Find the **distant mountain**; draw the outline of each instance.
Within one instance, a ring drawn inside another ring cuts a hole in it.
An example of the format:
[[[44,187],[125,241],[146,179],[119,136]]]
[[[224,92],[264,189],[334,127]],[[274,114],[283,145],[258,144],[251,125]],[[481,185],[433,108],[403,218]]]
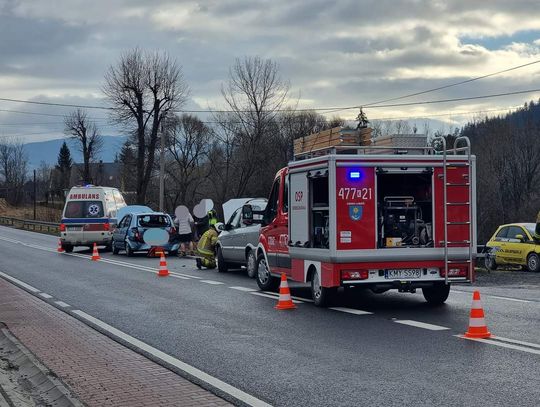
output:
[[[56,139],[47,141],[30,143],[25,144],[25,150],[28,155],[29,161],[29,170],[39,167],[41,160],[50,165],[55,165],[57,161],[58,153],[63,142],[66,141],[70,149],[72,158],[76,164],[82,162],[82,154],[79,152],[75,143],[68,139]],[[103,136],[104,146],[99,155],[99,159],[105,162],[113,162],[117,153],[119,153],[122,145],[126,141],[126,136]]]

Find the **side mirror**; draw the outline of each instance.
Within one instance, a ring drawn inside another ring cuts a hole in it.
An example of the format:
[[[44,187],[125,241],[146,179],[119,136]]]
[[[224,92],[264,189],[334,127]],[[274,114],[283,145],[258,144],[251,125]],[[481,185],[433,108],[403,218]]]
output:
[[[524,236],[521,234],[517,234],[515,237],[515,238],[520,240],[522,242],[526,241],[525,240]]]
[[[253,210],[252,206],[248,204],[249,205],[244,205],[242,208],[242,216],[244,224],[249,224],[253,223]]]
[[[216,229],[220,232],[224,231],[225,229],[226,231],[226,227],[221,223],[217,225],[216,224]]]

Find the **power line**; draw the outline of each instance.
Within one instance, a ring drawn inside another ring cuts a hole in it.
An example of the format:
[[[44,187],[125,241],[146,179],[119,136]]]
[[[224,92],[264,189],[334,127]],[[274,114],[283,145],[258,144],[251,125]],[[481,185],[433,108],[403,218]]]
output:
[[[502,108],[496,109],[488,109],[473,111],[460,111],[449,113],[436,114],[418,115],[395,117],[372,118],[371,121],[383,121],[415,119],[420,119],[433,117],[456,116],[461,116],[473,114],[479,114],[491,112],[511,111],[512,110],[518,109],[523,106],[515,106],[513,107]]]
[[[368,103],[363,105],[363,107],[366,107],[379,104],[411,97],[429,93],[440,90],[468,83],[497,75],[519,69],[525,67],[540,63],[540,59],[532,62],[509,68],[503,70],[480,76],[473,78],[450,84],[426,90],[397,97],[386,99],[380,101]]]
[[[512,92],[508,92],[496,94],[485,95],[468,97],[458,98],[444,99],[428,101],[414,102],[392,104],[380,105],[365,107],[363,108],[373,109],[377,108],[396,107],[418,105],[431,104],[452,102],[457,101],[476,100],[481,99],[514,95],[527,93],[540,92],[540,89],[532,89],[526,90]],[[351,107],[348,109],[360,108],[360,105],[355,107]]]

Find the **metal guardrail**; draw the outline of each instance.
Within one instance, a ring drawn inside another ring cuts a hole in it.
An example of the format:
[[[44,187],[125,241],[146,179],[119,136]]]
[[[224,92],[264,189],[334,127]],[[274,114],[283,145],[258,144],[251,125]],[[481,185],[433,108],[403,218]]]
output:
[[[39,221],[0,216],[0,225],[4,225],[26,230],[43,233],[54,234],[59,234],[59,223]]]

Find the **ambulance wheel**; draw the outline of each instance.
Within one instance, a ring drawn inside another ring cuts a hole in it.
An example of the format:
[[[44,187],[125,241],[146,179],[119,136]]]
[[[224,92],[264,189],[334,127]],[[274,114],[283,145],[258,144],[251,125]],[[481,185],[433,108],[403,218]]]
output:
[[[125,247],[126,254],[128,257],[132,257],[134,254],[133,250],[127,241],[126,240]]]
[[[527,258],[527,267],[529,271],[534,272],[539,272],[540,270],[540,257],[535,253],[531,253]]]
[[[66,253],[69,253],[73,252],[74,247],[71,245],[64,245],[62,246]]]
[[[440,283],[435,283],[432,287],[428,287],[422,288],[423,295],[426,301],[431,305],[440,305],[444,303],[447,299],[449,295],[450,289],[450,284]]]
[[[337,289],[336,287],[323,287],[320,282],[318,273],[314,270],[311,280],[311,288],[312,298],[314,302],[315,306],[324,307],[330,305],[336,295]]]
[[[280,279],[272,276],[268,267],[265,256],[261,253],[257,258],[256,267],[257,272],[256,277],[257,284],[262,291],[275,291],[278,287],[280,283]]]
[[[217,250],[217,262],[218,272],[223,273],[227,272],[228,270],[228,265],[225,261],[223,257],[223,255],[221,247],[218,247]]]

